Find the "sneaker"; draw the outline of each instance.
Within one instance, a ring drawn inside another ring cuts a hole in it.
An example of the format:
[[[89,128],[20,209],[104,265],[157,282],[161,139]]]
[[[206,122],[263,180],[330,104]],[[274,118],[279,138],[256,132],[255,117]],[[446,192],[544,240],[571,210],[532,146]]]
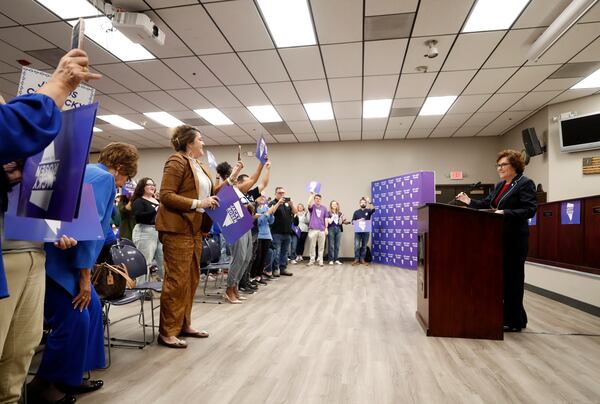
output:
[[[260,284],[265,285],[269,284],[266,282],[267,281],[261,279],[261,280],[256,281]]]
[[[275,277],[280,277],[280,272],[277,268],[276,270],[273,270],[272,276]]]
[[[297,256],[296,261],[298,262],[303,261],[303,257],[301,256]]]
[[[289,261],[290,264],[297,264],[297,262],[294,258],[293,260]]]
[[[337,265],[342,265],[342,262],[338,260],[336,260],[335,263]]]
[[[334,265],[334,262],[333,261],[329,261],[329,265]]]
[[[315,262],[311,260],[311,261],[308,262],[307,266],[313,266]]]
[[[323,261],[319,261],[319,266],[323,267],[324,263],[323,265]]]
[[[293,276],[293,273],[290,272],[286,270],[281,270],[280,273],[280,275],[285,276]]]

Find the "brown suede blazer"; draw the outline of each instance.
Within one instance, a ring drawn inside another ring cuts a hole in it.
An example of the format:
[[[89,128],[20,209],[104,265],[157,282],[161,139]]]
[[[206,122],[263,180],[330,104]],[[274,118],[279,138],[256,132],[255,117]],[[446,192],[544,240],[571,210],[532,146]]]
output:
[[[213,222],[206,213],[201,213],[190,209],[194,199],[198,199],[199,181],[193,168],[191,159],[183,154],[178,152],[171,155],[165,163],[160,191],[160,205],[156,218],[156,229],[160,232],[165,232],[195,235],[201,232],[204,236],[208,233]],[[221,186],[215,187],[213,182],[211,193],[213,196]],[[208,170],[202,165],[203,172],[210,178]]]

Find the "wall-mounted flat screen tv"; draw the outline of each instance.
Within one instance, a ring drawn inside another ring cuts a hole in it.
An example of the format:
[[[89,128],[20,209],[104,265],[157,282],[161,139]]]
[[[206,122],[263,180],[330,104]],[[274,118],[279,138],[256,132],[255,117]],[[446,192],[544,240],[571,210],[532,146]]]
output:
[[[561,152],[573,152],[596,149],[600,149],[600,113],[593,113],[591,114],[577,116],[561,120],[560,125],[560,130]]]

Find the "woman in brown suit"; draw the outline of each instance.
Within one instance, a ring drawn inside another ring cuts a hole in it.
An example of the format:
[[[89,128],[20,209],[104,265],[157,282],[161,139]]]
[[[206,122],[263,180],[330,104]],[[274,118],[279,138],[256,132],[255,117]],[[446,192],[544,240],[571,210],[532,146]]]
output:
[[[160,323],[158,343],[173,348],[187,348],[186,341],[177,337],[207,338],[209,333],[194,328],[191,324],[191,309],[195,292],[198,284],[202,237],[207,234],[211,224],[210,218],[204,213],[204,209],[213,209],[219,206],[218,199],[215,195],[219,187],[214,186],[208,172],[197,159],[204,155],[202,137],[198,129],[188,125],[182,125],[174,129],[171,142],[176,152],[169,157],[164,167],[160,193],[161,197],[161,205],[156,216],[156,228],[159,232],[159,238],[163,245],[165,274],[161,298]]]

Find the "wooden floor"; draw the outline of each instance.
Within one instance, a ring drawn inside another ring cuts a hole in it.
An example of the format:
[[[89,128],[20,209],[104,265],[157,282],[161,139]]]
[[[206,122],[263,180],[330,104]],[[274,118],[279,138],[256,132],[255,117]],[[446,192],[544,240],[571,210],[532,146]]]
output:
[[[207,329],[212,334],[208,340],[188,339],[189,347],[185,350],[173,350],[153,344],[142,350],[113,348],[113,364],[109,370],[94,372],[93,377],[103,379],[106,386],[99,391],[77,399],[82,403],[230,403],[241,404],[292,403],[315,404],[359,403],[363,404],[414,403],[600,403],[600,337],[533,334],[529,332],[600,334],[600,319],[526,291],[525,301],[530,320],[527,333],[506,334],[504,341],[469,340],[426,337],[415,319],[416,301],[416,272],[378,265],[354,267],[347,264],[341,266],[309,267],[297,264],[292,278],[280,278],[253,295],[242,305],[224,305],[196,304],[193,310],[195,326]],[[113,336],[138,336],[141,330],[134,318],[113,326]],[[131,309],[112,310],[111,318],[117,318]]]

